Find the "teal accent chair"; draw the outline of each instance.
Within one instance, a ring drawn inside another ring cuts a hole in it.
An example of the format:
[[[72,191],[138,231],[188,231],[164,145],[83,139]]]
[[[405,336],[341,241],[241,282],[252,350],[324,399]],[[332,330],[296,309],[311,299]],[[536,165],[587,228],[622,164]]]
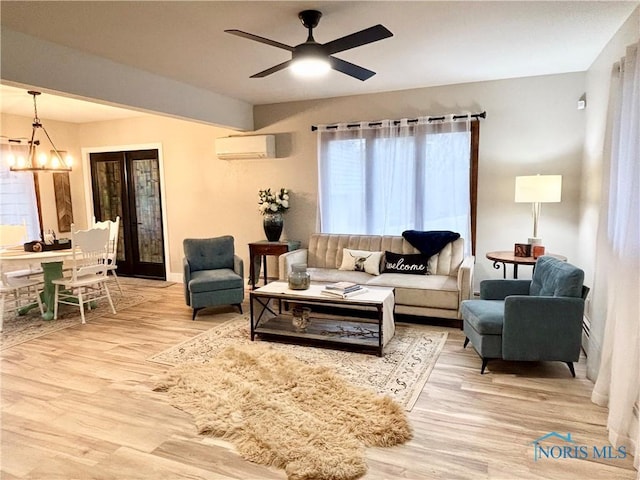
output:
[[[217,238],[195,239],[184,239],[183,246],[185,256],[183,260],[184,276],[184,289],[186,303],[194,309],[192,319],[195,320],[198,311],[205,307],[223,305],[232,305],[237,306],[242,314],[242,303],[244,299],[244,286],[243,282],[244,268],[242,259],[234,253],[234,238],[230,236],[222,236]]]
[[[573,377],[575,373],[573,363],[579,360],[581,345],[584,305],[589,289],[583,285],[584,273],[581,269],[549,256],[542,256],[536,261],[532,280],[484,280],[480,286],[480,300],[466,300],[462,302],[461,311],[465,336],[464,348],[470,342],[482,359],[481,373],[483,374],[490,358],[518,361],[561,361],[567,364]]]

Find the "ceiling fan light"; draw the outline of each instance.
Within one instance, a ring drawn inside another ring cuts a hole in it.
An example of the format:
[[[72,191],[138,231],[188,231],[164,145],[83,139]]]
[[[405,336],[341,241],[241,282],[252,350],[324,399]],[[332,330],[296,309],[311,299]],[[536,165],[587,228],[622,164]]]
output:
[[[293,61],[291,65],[291,70],[296,76],[305,77],[318,77],[327,74],[331,68],[329,61],[325,58],[311,57],[304,57],[302,58],[298,58]]]

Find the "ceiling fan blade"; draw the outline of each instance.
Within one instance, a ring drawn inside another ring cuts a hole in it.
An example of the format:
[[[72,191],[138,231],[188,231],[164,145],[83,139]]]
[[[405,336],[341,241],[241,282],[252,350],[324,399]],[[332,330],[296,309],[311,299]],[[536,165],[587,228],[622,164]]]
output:
[[[335,70],[360,80],[364,81],[375,75],[377,73],[372,71],[349,62],[340,59],[335,57],[330,56],[329,59],[331,63],[331,67]]]
[[[329,55],[381,40],[387,38],[394,36],[387,28],[380,24],[363,30],[334,40],[324,44],[323,47]]]
[[[270,75],[288,67],[290,64],[292,60],[289,60],[282,63],[260,72],[253,75],[249,78],[261,78]]]
[[[294,51],[294,47],[272,40],[249,33],[242,31],[234,29],[224,30],[225,33],[227,33],[252,40],[272,46],[293,52]]]

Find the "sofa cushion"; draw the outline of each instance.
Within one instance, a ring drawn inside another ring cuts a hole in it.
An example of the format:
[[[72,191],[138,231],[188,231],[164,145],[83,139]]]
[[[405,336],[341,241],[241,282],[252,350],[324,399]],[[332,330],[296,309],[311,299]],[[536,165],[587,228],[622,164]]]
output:
[[[406,274],[429,274],[428,268],[429,256],[422,254],[399,254],[388,251],[385,251],[384,262],[384,272]]]
[[[342,262],[339,269],[345,271],[356,271],[365,272],[374,275],[380,275],[380,265],[383,253],[380,251],[353,250],[344,248],[343,253]]]
[[[309,267],[333,269],[339,268],[342,262],[343,248],[373,251],[390,251],[396,253],[421,253],[401,236],[393,236],[389,235],[381,236],[357,235],[315,233],[310,236],[306,261]],[[454,241],[447,244],[438,254],[431,256],[429,263],[429,270],[431,274],[456,276],[464,258],[464,241],[461,237]]]
[[[403,305],[457,310],[459,303],[459,292],[456,278],[444,275],[412,275],[393,273],[384,273],[379,276],[373,277],[368,281],[366,285],[393,287],[396,305]]]
[[[333,268],[308,268],[307,271],[309,273],[311,281],[325,283],[323,282],[332,283],[342,281],[347,281],[362,285],[366,284],[371,279],[376,277],[364,272],[352,271],[343,271]]]
[[[461,306],[462,318],[478,333],[484,335],[502,335],[504,319],[504,302],[500,300],[464,300]]]

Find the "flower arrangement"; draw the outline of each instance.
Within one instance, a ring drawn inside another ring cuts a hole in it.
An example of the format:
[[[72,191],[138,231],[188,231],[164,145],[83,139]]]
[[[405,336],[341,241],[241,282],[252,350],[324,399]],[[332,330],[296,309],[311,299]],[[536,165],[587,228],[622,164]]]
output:
[[[289,192],[287,189],[283,188],[276,192],[272,192],[270,188],[259,191],[259,210],[262,215],[279,212],[284,214],[289,208]]]

